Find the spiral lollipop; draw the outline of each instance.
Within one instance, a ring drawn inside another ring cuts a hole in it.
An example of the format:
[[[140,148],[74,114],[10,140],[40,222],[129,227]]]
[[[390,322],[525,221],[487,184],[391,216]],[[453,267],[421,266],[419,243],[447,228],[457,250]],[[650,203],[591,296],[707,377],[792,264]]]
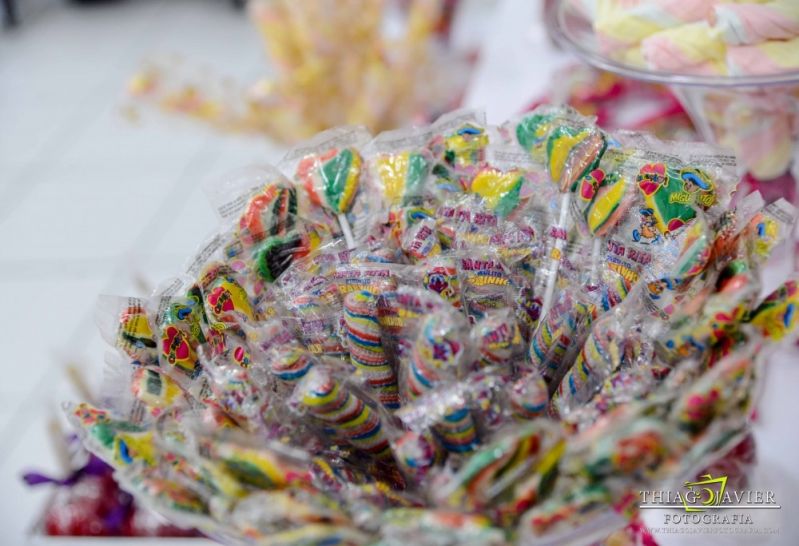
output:
[[[571,364],[568,355],[577,348],[576,341],[583,327],[591,321],[595,312],[593,304],[582,301],[567,292],[562,292],[556,304],[539,324],[529,347],[529,359],[543,377],[551,389],[555,388],[564,371],[564,366]]]
[[[377,298],[374,294],[368,291],[350,292],[344,299],[344,317],[347,333],[348,346],[352,363],[365,374],[368,383],[376,392],[379,400],[387,409],[397,409],[399,405],[399,394],[396,375],[383,346],[381,338],[381,329],[378,321]]]
[[[393,451],[397,461],[405,474],[415,482],[419,483],[428,475],[430,470],[443,460],[444,454],[435,438],[430,433],[408,431],[393,443]]]
[[[501,373],[510,378],[513,374],[516,361],[524,354],[525,348],[520,329],[511,308],[501,311],[491,312],[475,324],[472,330],[472,335],[479,349],[481,366],[497,366],[501,368]]]
[[[521,377],[512,384],[510,392],[508,396],[509,400],[509,404],[514,417],[520,420],[530,420],[544,415],[549,402],[549,398],[546,384],[540,375],[536,371],[531,371]]]
[[[313,355],[304,349],[292,345],[274,349],[270,370],[275,377],[284,384],[292,386],[306,375],[315,362]]]
[[[327,424],[356,448],[381,460],[389,461],[393,459],[388,441],[382,429],[382,425],[379,415],[362,399],[351,392],[347,386],[339,382],[326,367],[316,366],[310,369],[296,387],[292,397],[294,404]]]
[[[408,395],[412,400],[433,389],[448,377],[453,377],[464,359],[465,347],[463,340],[458,339],[454,324],[450,325],[446,324],[446,317],[435,315],[426,319],[413,347],[409,368],[406,378]],[[460,453],[472,451],[479,444],[474,421],[468,407],[460,406],[446,412],[436,429],[443,445],[449,452]]]

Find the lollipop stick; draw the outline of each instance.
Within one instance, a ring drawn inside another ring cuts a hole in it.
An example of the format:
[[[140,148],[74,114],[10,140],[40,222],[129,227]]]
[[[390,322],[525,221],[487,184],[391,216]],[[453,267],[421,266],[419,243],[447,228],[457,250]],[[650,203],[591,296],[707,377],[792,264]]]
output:
[[[338,214],[337,217],[345,239],[348,249],[354,249],[356,245],[350,226],[345,214]]]
[[[592,267],[591,272],[590,285],[593,287],[597,286],[599,279],[599,262],[601,250],[602,239],[596,236],[593,241],[592,253],[591,258],[591,263]]]
[[[550,256],[552,263],[552,269],[547,283],[540,317],[545,317],[551,305],[557,278],[560,260],[560,255],[564,249],[565,241],[558,235],[555,242],[555,249],[552,256]],[[565,230],[567,230],[568,212],[570,205],[571,193],[567,191],[562,195],[560,213],[557,226]]]

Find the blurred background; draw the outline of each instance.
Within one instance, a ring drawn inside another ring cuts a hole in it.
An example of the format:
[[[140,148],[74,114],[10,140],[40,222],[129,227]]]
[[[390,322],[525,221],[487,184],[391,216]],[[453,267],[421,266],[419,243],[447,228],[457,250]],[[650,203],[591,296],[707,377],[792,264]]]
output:
[[[0,386],[0,544],[36,543],[46,531],[101,533],[100,523],[45,515],[53,502],[54,486],[29,487],[20,476],[29,470],[28,483],[77,482],[75,446],[65,440],[59,405],[62,400],[91,399],[101,383],[105,346],[94,323],[93,310],[97,294],[148,295],[158,281],[175,273],[217,223],[201,187],[208,181],[245,164],[277,162],[290,144],[335,124],[362,123],[374,131],[422,123],[459,106],[485,108],[489,122],[501,122],[544,101],[569,102],[608,127],[644,128],[669,138],[712,138],[674,92],[587,68],[549,37],[544,0],[343,1],[331,19],[326,2],[213,0],[2,0],[4,27],[0,35],[0,282],[7,305],[1,322],[4,379]],[[791,430],[799,372],[791,352],[774,361],[765,389],[759,456],[783,471],[785,492],[795,498],[797,440],[779,431]],[[775,195],[795,196],[789,163],[763,168],[753,161],[747,183]],[[143,516],[125,530],[133,534],[172,533],[156,519]],[[79,501],[90,507],[98,495],[118,495],[111,484],[99,481]],[[771,269],[776,280],[795,267],[790,251]],[[785,544],[797,543],[786,526]],[[105,514],[104,526],[116,516]]]

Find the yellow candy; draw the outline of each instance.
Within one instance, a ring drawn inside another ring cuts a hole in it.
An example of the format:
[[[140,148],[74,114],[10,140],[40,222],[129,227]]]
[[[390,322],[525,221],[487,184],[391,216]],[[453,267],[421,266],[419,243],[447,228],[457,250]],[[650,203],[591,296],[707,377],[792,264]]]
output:
[[[520,201],[520,192],[523,182],[521,171],[515,169],[505,172],[495,169],[484,169],[476,175],[471,184],[470,191],[479,195],[484,199],[489,208],[501,216],[506,216],[516,208]]]

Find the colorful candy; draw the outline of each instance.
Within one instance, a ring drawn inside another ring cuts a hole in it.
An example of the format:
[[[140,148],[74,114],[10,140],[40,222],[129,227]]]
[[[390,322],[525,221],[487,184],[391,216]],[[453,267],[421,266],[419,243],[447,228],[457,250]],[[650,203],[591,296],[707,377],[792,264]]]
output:
[[[375,295],[367,291],[350,292],[344,299],[344,316],[347,332],[347,342],[351,361],[366,377],[368,383],[376,392],[379,401],[388,409],[395,409],[399,407],[399,393],[396,375],[381,340],[381,330],[378,320],[377,299]]]
[[[371,143],[358,142],[358,129],[336,130],[288,154],[284,167],[296,175],[292,184],[274,172],[229,181],[216,191],[223,230],[198,251],[183,276],[163,286],[151,300],[103,298],[98,319],[105,339],[120,351],[111,357],[100,408],[70,405],[67,414],[90,449],[114,466],[125,486],[167,516],[223,540],[272,544],[507,544],[509,540],[552,543],[602,540],[608,527],[623,527],[635,510],[638,496],[734,447],[749,425],[759,368],[758,351],[796,329],[797,282],[791,281],[760,302],[762,265],[791,228],[795,211],[783,201],[765,207],[761,198],[745,198],[735,213],[726,209],[734,186],[732,157],[708,145],[659,142],[641,133],[606,133],[573,111],[543,107],[514,125],[516,142],[506,128],[490,129],[474,113],[458,112],[432,127],[402,131]],[[352,249],[339,237],[333,214],[347,214],[357,238]]]
[[[382,429],[382,424],[378,413],[362,399],[352,393],[349,388],[334,377],[330,370],[319,366],[310,369],[303,379],[298,383],[292,396],[293,404],[331,426],[335,432],[361,451],[382,460],[392,460],[389,444]]]

